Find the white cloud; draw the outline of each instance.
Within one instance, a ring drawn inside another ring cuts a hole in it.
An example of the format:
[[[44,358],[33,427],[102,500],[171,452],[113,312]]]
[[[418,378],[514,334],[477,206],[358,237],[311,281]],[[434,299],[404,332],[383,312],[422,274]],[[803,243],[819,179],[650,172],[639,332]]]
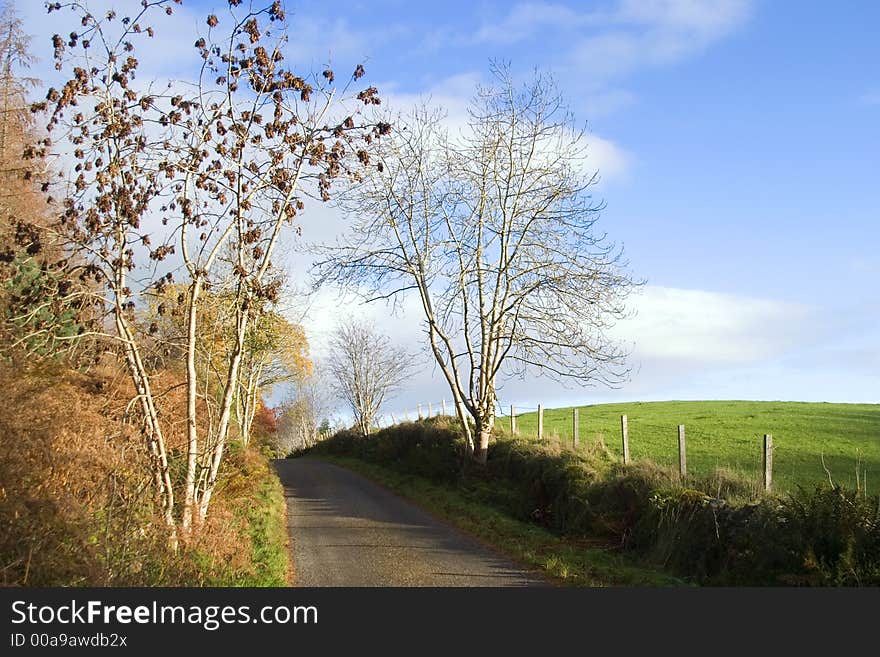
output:
[[[398,85],[392,82],[385,82],[378,85],[383,93],[383,102],[391,111],[406,114],[414,108],[424,103],[442,108],[445,114],[444,124],[451,134],[460,134],[468,128],[468,105],[482,79],[481,74],[473,71],[468,71],[444,78],[417,93],[401,91]]]
[[[574,64],[583,66],[586,75],[606,78],[625,75],[643,67],[671,64],[697,53],[730,33],[743,24],[750,14],[750,2],[744,0],[622,0],[616,12],[609,16],[600,33],[585,36],[573,49]]]
[[[739,28],[751,14],[751,0],[619,0],[609,7],[596,10],[581,10],[555,3],[520,3],[512,7],[507,15],[497,21],[482,24],[465,41],[472,44],[509,45],[531,39],[549,40],[554,44],[570,44],[556,60],[558,68],[576,72],[580,83],[589,91],[589,95],[599,98],[608,93],[627,94],[605,88],[612,80],[621,78],[643,68],[673,64],[697,53]],[[596,103],[601,113],[603,103]]]
[[[483,24],[471,38],[472,42],[481,43],[511,44],[533,36],[537,33],[544,30],[576,27],[590,21],[589,17],[562,5],[542,3],[522,3],[514,6],[505,18],[497,22]]]
[[[747,19],[751,11],[751,0],[621,0],[617,20],[621,22],[629,22],[689,34],[701,39],[717,38],[731,31]]]
[[[384,302],[363,303],[361,299],[353,295],[342,293],[338,288],[328,285],[316,292],[309,301],[309,313],[302,321],[315,354],[322,358],[327,355],[329,335],[342,320],[355,317],[360,321],[375,324],[393,343],[411,351],[420,351],[423,343],[423,322],[418,298],[414,295],[403,296],[399,300],[399,307],[395,310]]]
[[[647,286],[631,301],[637,315],[620,323],[614,332],[621,340],[634,340],[634,357],[640,360],[674,362],[679,366],[686,364],[713,365],[747,365],[778,357],[790,349],[798,346],[810,338],[814,309],[808,305],[698,290]]]
[[[510,44],[531,38],[545,38],[548,30],[563,31],[581,31],[591,29],[597,33],[609,30],[625,30],[632,35],[651,34],[671,45],[670,37],[683,46],[686,40],[690,46],[702,45],[724,36],[742,24],[751,13],[751,0],[619,0],[611,9],[579,11],[564,5],[551,3],[521,3],[514,5],[507,15],[497,22],[483,23],[470,38],[471,42]]]
[[[612,32],[590,37],[578,42],[571,55],[574,64],[582,69],[587,77],[594,78],[607,78],[630,72],[637,67],[641,59],[646,53],[638,39],[631,34],[624,32]]]
[[[588,168],[598,170],[602,180],[607,181],[624,177],[629,167],[632,158],[628,153],[612,141],[605,139],[594,134],[590,134],[586,137],[588,158],[586,163]]]

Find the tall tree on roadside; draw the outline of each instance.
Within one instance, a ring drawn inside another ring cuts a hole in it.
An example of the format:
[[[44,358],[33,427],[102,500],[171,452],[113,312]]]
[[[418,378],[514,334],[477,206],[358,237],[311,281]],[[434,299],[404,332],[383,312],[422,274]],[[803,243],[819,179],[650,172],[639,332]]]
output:
[[[291,322],[269,305],[253,318],[245,338],[239,377],[239,389],[235,398],[234,419],[242,443],[246,448],[250,441],[251,428],[262,396],[270,393],[274,386],[285,383],[300,382],[310,376],[312,368],[306,336],[301,325]],[[236,346],[235,326],[234,322],[236,299],[230,292],[220,293],[205,291],[201,295],[198,307],[197,325],[199,329],[194,346],[194,366],[200,385],[199,394],[212,414],[216,414],[221,402],[229,355]],[[182,370],[185,365],[188,346],[187,337],[190,305],[186,285],[173,283],[164,286],[161,292],[154,290],[148,295],[149,304],[142,314],[141,327],[153,342],[144,344],[147,358],[152,366]]]
[[[283,230],[292,223],[308,197],[326,201],[336,177],[356,178],[370,159],[368,149],[389,127],[359,121],[359,108],[380,102],[375,87],[351,91],[365,73],[360,64],[337,85],[331,68],[309,75],[296,75],[285,61],[286,15],[278,0],[259,7],[237,0],[229,0],[225,17],[206,16],[206,36],[195,39],[199,82],[152,84],[137,80],[136,46],[153,37],[154,29],[145,22],[157,13],[171,15],[178,0],[145,0],[124,17],[112,10],[95,15],[78,1],[48,3],[49,11],[72,10],[78,27],[68,37],[54,36],[56,68],[67,74],[67,81],[33,109],[50,111],[49,127],[64,150],[69,150],[76,161],[63,197],[62,219],[72,237],[72,248],[87,257],[91,273],[103,285],[101,301],[114,327],[106,336],[120,346],[138,397],[145,439],[153,459],[156,486],[174,542],[178,523],[185,536],[205,519],[218,479],[233,417],[246,338],[253,320],[276,301],[280,286],[271,260]],[[159,408],[159,393],[154,392],[135,310],[145,291],[159,292],[172,282],[176,264],[185,284],[186,326],[184,362],[187,397],[187,444],[182,491],[172,482]],[[203,292],[210,291],[233,298],[231,320],[233,338],[221,376],[218,416],[200,425],[197,402],[202,382],[195,366]],[[33,157],[46,154],[48,143],[32,148]]]
[[[353,240],[327,250],[317,269],[320,281],[330,280],[361,291],[368,300],[393,299],[412,291],[419,299],[430,349],[449,386],[471,452],[478,461],[485,463],[494,422],[499,374],[543,373],[585,384],[600,380],[613,383],[625,375],[622,351],[607,336],[606,329],[625,312],[623,301],[634,283],[625,271],[621,253],[595,227],[601,206],[589,194],[598,174],[589,170],[589,145],[550,78],[537,73],[526,85],[517,85],[505,67],[493,67],[494,85],[479,89],[469,106],[469,124],[460,136],[451,139],[442,127],[441,115],[423,106],[397,122],[391,138],[382,142],[377,155],[380,166],[344,196],[343,205],[353,222]]]
[[[49,112],[47,128],[56,141],[54,145],[48,138],[34,145],[27,154],[32,158],[46,157],[53,145],[70,154],[76,163],[57,180],[44,180],[43,187],[52,202],[57,194],[61,203],[60,222],[70,240],[69,249],[87,259],[87,273],[95,280],[97,303],[104,309],[113,328],[106,334],[122,353],[136,391],[145,442],[151,458],[154,488],[173,545],[178,544],[174,514],[175,496],[166,441],[148,368],[145,362],[134,318],[139,280],[133,278],[139,246],[157,263],[172,251],[165,245],[151,246],[150,230],[143,223],[157,199],[169,190],[160,172],[174,146],[166,112],[159,107],[160,97],[136,89],[135,80],[139,63],[134,54],[136,42],[154,36],[153,28],[143,23],[160,8],[171,14],[176,0],[158,0],[138,5],[133,14],[120,17],[112,9],[103,14],[93,14],[79,2],[47,3],[48,12],[70,10],[77,27],[66,37],[56,34],[52,39],[56,69],[67,75],[62,88],[49,88],[45,101],[32,105],[34,113]]]
[[[319,363],[309,376],[295,383],[290,397],[282,403],[279,429],[274,446],[279,456],[285,456],[296,450],[305,449],[314,445],[323,437],[328,437],[330,430],[330,419],[338,403],[330,381],[323,365]]]

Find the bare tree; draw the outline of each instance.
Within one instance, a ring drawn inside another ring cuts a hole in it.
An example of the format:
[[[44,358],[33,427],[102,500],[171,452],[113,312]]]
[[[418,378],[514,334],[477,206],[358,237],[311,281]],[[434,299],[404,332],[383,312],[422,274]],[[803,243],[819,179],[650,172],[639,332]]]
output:
[[[388,338],[380,333],[371,325],[348,320],[337,328],[330,340],[331,354],[328,360],[328,370],[333,379],[333,389],[352,411],[358,428],[364,436],[369,435],[382,405],[404,382],[410,370],[409,358],[405,351],[390,344]]]
[[[453,140],[443,131],[440,113],[423,106],[395,124],[392,138],[384,141],[377,154],[379,163],[362,185],[354,186],[342,201],[353,221],[353,240],[327,249],[317,268],[320,281],[331,280],[360,290],[368,300],[393,299],[411,290],[418,294],[431,350],[449,386],[471,452],[479,462],[485,462],[494,421],[497,382],[503,366],[508,374],[541,373],[586,384],[597,381],[615,384],[626,376],[621,349],[607,337],[606,328],[625,313],[623,301],[634,283],[626,272],[621,252],[594,227],[602,206],[588,193],[598,174],[587,169],[589,150],[583,129],[578,128],[551,79],[538,73],[524,87],[516,85],[505,67],[493,67],[496,85],[479,89],[469,107],[469,127]]]
[[[323,427],[329,427],[336,403],[335,396],[320,364],[310,375],[296,382],[294,394],[283,403],[275,447],[280,456],[285,456],[295,450],[306,449],[316,444],[322,437]]]

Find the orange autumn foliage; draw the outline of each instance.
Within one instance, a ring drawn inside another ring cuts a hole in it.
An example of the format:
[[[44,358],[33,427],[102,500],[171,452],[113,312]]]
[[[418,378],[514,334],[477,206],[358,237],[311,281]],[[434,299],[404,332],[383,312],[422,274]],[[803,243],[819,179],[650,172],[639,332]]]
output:
[[[251,543],[242,511],[252,504],[252,483],[243,473],[256,472],[266,474],[265,460],[255,452],[233,452],[225,466],[230,483],[221,490],[203,531],[175,555],[168,550],[166,532],[152,497],[149,469],[139,430],[124,420],[131,409],[132,391],[129,380],[113,358],[106,354],[101,364],[85,375],[52,362],[18,369],[0,362],[0,384],[6,397],[0,408],[0,585],[77,586],[207,585],[223,580],[224,572],[246,573],[253,568]],[[161,411],[172,455],[183,452],[186,426],[179,420],[185,395],[178,375],[160,371],[155,376],[156,389],[164,392]]]

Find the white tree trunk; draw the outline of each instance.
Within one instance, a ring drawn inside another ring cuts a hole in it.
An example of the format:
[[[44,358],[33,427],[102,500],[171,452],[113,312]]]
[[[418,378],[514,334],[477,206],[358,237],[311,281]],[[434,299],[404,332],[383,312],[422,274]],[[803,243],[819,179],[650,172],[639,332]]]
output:
[[[198,303],[202,282],[201,276],[195,276],[190,289],[187,323],[186,380],[187,388],[187,460],[185,486],[185,496],[182,517],[182,529],[187,533],[191,527],[194,515],[195,497],[195,491],[198,463],[197,402],[197,377],[195,357],[197,336],[197,317]]]
[[[201,493],[201,498],[199,502],[199,519],[203,522],[207,516],[209,505],[214,490],[228,435],[232,406],[235,394],[237,394],[239,371],[248,323],[248,308],[237,307],[238,323],[235,342],[224,387],[215,445],[211,458],[210,469]]]

